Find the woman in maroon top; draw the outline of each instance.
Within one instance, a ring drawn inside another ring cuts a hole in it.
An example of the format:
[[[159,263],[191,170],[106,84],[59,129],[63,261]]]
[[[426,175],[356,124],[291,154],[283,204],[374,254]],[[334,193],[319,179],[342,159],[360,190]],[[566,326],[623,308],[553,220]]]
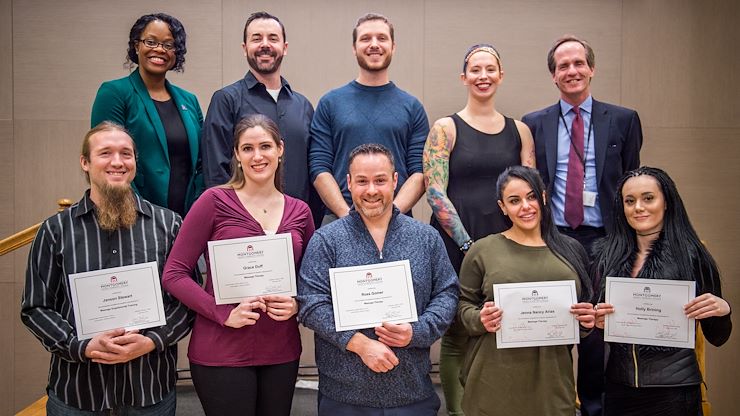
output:
[[[208,189],[191,208],[166,263],[163,279],[163,287],[197,314],[188,351],[194,385],[206,415],[289,415],[301,348],[296,314],[299,306],[293,297],[272,295],[247,298],[238,304],[216,305],[215,301],[207,247],[209,241],[282,233],[291,233],[297,271],[306,245],[315,229],[307,204],[281,192],[282,157],[284,146],[275,123],[263,115],[252,115],[239,122],[235,129],[234,152],[231,180],[225,186]],[[200,254],[205,254],[208,276],[205,287],[201,287],[191,276]]]

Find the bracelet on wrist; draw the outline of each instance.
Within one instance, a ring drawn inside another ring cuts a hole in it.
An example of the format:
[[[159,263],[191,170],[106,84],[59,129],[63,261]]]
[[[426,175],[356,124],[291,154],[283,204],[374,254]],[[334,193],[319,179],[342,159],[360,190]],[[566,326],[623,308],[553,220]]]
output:
[[[462,244],[459,248],[463,253],[465,253],[470,249],[474,242],[472,239],[469,239],[469,240]]]

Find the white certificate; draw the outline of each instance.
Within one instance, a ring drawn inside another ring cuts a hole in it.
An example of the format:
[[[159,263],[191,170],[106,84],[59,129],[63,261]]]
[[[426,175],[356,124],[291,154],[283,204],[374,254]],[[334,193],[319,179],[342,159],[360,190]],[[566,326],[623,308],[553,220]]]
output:
[[[77,335],[80,340],[89,339],[99,333],[119,328],[128,330],[158,327],[166,324],[157,262],[145,263],[68,275]]]
[[[371,328],[382,325],[383,322],[396,323],[409,323],[418,321],[410,264],[408,260],[360,266],[337,268],[331,268],[329,272],[336,332],[357,329]]]
[[[606,302],[614,305],[614,313],[605,316],[604,341],[636,344],[685,348],[695,348],[695,319],[688,319],[682,307],[695,297],[695,281],[611,277],[606,278]]]
[[[245,297],[267,295],[280,295],[293,296],[297,295],[295,268],[291,233],[213,241],[208,242],[211,275],[216,304],[231,304],[240,303]]]
[[[501,327],[496,333],[497,349],[510,348],[577,344],[581,341],[578,322],[570,311],[571,305],[578,303],[575,283],[572,279],[563,281],[548,281],[521,283],[493,284],[495,304],[503,311]]]

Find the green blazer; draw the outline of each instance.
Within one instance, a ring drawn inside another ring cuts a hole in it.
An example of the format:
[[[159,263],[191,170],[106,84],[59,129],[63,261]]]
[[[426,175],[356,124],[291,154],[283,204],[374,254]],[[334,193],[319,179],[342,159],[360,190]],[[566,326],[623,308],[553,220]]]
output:
[[[136,192],[148,201],[163,207],[167,207],[170,172],[170,165],[165,130],[154,103],[149,94],[137,68],[128,77],[105,82],[100,86],[92,108],[91,123],[92,128],[103,121],[112,121],[122,125],[132,134],[137,150],[137,173],[132,185]],[[191,159],[191,176],[186,194],[185,211],[187,211],[195,200],[204,190],[201,165],[200,138],[203,121],[203,116],[196,96],[166,81],[166,89],[172,97],[179,111],[189,140]]]

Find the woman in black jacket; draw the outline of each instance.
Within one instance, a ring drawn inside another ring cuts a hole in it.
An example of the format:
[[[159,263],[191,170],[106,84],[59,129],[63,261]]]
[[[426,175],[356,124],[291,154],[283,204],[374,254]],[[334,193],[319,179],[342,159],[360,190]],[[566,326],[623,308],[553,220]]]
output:
[[[642,167],[626,174],[620,181],[615,201],[615,229],[596,248],[595,273],[604,282],[606,276],[627,276],[641,278],[695,280],[698,296],[683,307],[686,317],[697,319],[707,340],[716,347],[725,344],[732,330],[729,304],[722,298],[719,272],[716,263],[699,239],[691,224],[674,182],[665,172],[656,168]],[[609,415],[701,415],[700,385],[703,381],[693,349],[616,343],[608,343],[604,414]],[[596,326],[603,329],[605,316],[614,312],[614,306],[606,303],[598,303]]]

